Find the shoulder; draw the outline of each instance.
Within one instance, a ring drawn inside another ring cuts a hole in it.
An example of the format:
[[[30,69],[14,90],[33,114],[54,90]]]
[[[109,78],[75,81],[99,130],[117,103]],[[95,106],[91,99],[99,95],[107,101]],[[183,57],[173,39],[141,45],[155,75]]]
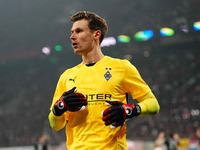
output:
[[[83,66],[83,64],[81,63],[71,68],[69,68],[62,73],[61,76],[61,77],[66,75],[69,74],[73,73],[75,71]]]
[[[136,71],[134,70],[137,70],[135,66],[133,65],[132,64],[129,60],[125,59],[116,58],[110,57],[106,57],[108,58],[104,59],[105,64],[103,64],[109,67],[110,66],[111,68],[115,68],[118,70],[116,71],[121,71],[126,74],[128,73],[132,73]]]
[[[131,65],[133,64],[129,63],[131,62],[126,59],[115,58],[107,56],[106,57],[107,61],[111,63],[117,64],[121,66],[121,65],[125,67],[126,66]]]

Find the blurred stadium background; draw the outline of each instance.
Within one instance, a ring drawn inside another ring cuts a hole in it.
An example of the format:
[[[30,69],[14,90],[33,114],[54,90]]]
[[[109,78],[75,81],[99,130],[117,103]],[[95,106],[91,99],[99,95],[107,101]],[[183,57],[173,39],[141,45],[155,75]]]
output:
[[[149,84],[156,96],[161,106],[160,112],[155,116],[136,118],[127,122],[127,139],[133,141],[139,141],[136,145],[144,145],[134,149],[150,150],[159,133],[163,131],[167,132],[173,130],[179,134],[181,138],[189,140],[195,133],[195,129],[199,126],[200,116],[200,29],[200,0],[175,0],[171,1],[163,0],[115,0],[111,1],[77,0],[73,1],[67,0],[0,0],[0,111],[0,149],[13,149],[15,147],[28,149],[37,142],[41,134],[45,134],[49,145],[63,149],[63,142],[65,142],[65,135],[64,130],[56,132],[50,128],[47,117],[56,85],[59,77],[62,72],[68,68],[80,63],[81,57],[73,54],[73,50],[70,41],[70,35],[71,23],[68,18],[76,12],[82,10],[93,11],[106,19],[109,27],[109,31],[102,47],[104,54],[114,57],[124,58],[129,60],[137,67],[145,81]],[[151,146],[145,149],[149,142]]]

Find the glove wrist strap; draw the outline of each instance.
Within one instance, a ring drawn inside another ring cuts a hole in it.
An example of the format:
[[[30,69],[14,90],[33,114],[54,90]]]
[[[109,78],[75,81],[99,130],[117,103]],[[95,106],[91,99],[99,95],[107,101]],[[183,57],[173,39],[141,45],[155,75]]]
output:
[[[131,118],[134,117],[139,116],[141,113],[141,107],[140,106],[136,104],[132,111]]]
[[[63,113],[63,111],[59,109],[54,106],[52,110],[53,114],[56,116],[61,116]],[[57,109],[57,110],[56,111],[56,109]]]

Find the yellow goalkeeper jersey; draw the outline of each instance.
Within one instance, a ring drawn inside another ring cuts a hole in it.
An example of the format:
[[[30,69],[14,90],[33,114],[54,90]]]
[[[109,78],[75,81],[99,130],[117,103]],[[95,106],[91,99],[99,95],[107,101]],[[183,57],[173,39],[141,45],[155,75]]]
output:
[[[61,75],[57,85],[51,108],[51,111],[54,104],[66,90],[68,90],[74,87],[77,87],[77,92],[85,94],[87,98],[88,102],[87,109],[76,112],[67,112],[64,114],[67,124],[66,123],[67,146],[69,150],[123,150],[127,149],[126,144],[126,127],[125,124],[122,128],[118,127],[114,129],[111,129],[110,126],[105,126],[105,125],[102,119],[102,111],[103,111],[110,106],[105,105],[105,101],[110,100],[115,100],[120,101],[123,103],[127,103],[126,98],[126,93],[131,94],[134,100],[146,94],[151,91],[149,87],[143,80],[137,70],[128,60],[124,60],[112,58],[107,56],[105,56],[93,66],[87,66],[82,63],[72,68],[67,70]],[[141,111],[143,108],[141,105]]]

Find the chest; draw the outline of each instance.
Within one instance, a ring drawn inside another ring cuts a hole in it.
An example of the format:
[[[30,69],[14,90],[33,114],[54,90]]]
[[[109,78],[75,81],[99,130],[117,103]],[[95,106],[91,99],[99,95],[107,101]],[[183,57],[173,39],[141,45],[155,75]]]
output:
[[[65,83],[66,88],[68,89],[73,87],[77,87],[78,91],[83,93],[87,95],[89,99],[106,99],[110,97],[110,95],[108,94],[115,95],[122,94],[123,92],[122,84],[123,80],[123,70],[119,68],[110,66],[106,67],[97,67],[99,68],[92,67],[82,68],[75,70],[69,74],[68,75],[66,78]]]

